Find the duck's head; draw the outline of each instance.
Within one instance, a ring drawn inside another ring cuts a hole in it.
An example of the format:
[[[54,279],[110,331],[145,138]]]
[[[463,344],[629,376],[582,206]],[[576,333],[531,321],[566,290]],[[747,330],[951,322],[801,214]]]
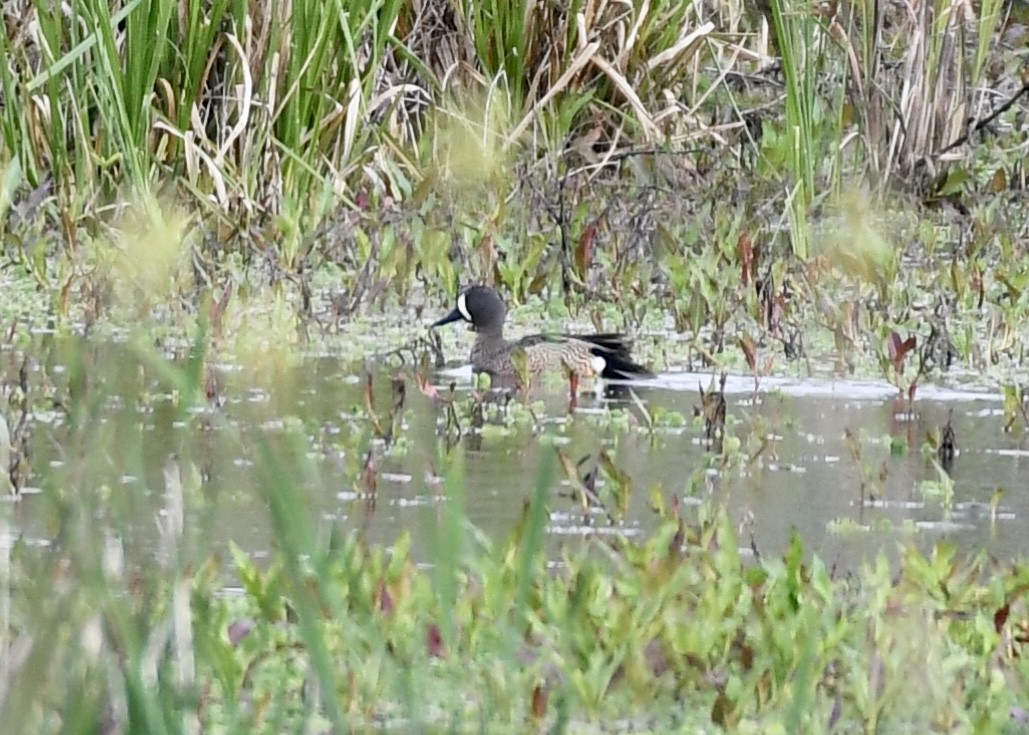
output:
[[[456,307],[448,314],[431,325],[431,329],[457,321],[462,320],[470,324],[473,331],[490,333],[501,331],[506,314],[506,307],[500,296],[495,289],[482,286],[471,286],[462,292],[458,297]]]

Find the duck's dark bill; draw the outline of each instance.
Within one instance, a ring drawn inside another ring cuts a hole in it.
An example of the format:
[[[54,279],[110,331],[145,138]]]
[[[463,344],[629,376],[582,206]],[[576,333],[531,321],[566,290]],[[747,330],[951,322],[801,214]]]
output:
[[[461,312],[457,307],[448,314],[431,325],[431,329],[437,327],[451,323],[460,320],[464,318]]]

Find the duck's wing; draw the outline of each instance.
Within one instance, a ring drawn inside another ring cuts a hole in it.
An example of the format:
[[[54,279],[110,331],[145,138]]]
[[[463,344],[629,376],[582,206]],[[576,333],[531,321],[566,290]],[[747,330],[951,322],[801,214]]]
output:
[[[544,334],[526,335],[512,344],[513,349],[521,349],[551,345],[558,350],[573,345],[581,345],[584,353],[604,359],[604,366],[600,373],[605,379],[620,380],[654,377],[650,371],[633,361],[630,350],[630,345],[621,333],[602,333],[586,335],[562,335]]]
[[[601,350],[601,355],[605,357],[608,353],[629,359],[631,356],[631,342],[626,341],[625,336],[620,333],[598,333],[600,334],[578,335],[566,335],[566,339],[572,339],[589,343],[593,348]]]
[[[511,347],[515,349],[522,348],[526,348],[543,344],[558,344],[567,341],[567,337],[559,335],[545,334],[534,334],[525,336],[512,343]]]
[[[604,359],[605,365],[601,373],[603,378],[618,380],[629,380],[639,378],[650,378],[654,377],[653,373],[635,362],[630,354],[631,342],[627,342],[621,333],[603,333],[601,334],[569,336],[569,338],[588,344],[591,353]]]

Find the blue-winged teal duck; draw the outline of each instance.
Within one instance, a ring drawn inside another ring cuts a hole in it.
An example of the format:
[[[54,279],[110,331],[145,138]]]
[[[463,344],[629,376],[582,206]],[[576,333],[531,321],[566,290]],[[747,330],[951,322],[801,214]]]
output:
[[[606,379],[623,380],[653,376],[649,371],[634,362],[621,334],[611,333],[587,335],[551,335],[541,334],[526,336],[516,341],[505,340],[503,334],[506,306],[497,291],[489,287],[471,286],[458,296],[456,308],[433,324],[433,328],[460,320],[468,322],[477,334],[471,353],[472,369],[477,372],[485,372],[500,378],[518,376],[520,363],[532,374],[562,370],[574,376],[591,377],[598,375]]]

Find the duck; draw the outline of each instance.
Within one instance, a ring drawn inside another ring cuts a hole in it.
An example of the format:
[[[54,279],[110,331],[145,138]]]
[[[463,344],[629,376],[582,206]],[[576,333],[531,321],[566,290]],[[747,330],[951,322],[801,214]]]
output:
[[[634,361],[630,353],[630,347],[621,333],[605,333],[576,335],[534,334],[509,342],[503,334],[507,311],[505,303],[496,289],[475,284],[458,294],[455,308],[430,326],[431,330],[458,321],[467,322],[476,335],[470,356],[473,372],[487,373],[493,378],[515,378],[521,375],[520,367],[531,375],[562,371],[569,376],[622,381],[654,377],[651,372]]]

